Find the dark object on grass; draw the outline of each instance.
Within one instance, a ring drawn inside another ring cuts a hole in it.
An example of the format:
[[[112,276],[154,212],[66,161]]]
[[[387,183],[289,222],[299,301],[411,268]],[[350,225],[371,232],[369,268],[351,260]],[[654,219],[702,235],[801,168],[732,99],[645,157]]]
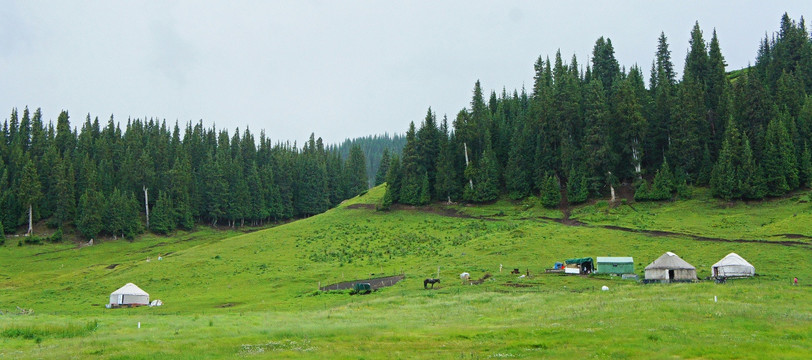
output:
[[[428,278],[424,280],[424,289],[426,289],[428,284],[431,284],[433,289],[434,284],[436,283],[440,283],[440,279],[430,278]]]
[[[355,294],[367,294],[372,292],[372,288],[370,283],[354,283],[352,293]]]

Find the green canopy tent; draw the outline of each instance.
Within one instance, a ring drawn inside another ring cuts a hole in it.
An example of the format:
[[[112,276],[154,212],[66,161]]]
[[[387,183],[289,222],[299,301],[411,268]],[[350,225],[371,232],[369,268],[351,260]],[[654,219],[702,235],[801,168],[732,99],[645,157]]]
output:
[[[566,265],[565,269],[565,273],[576,274],[587,274],[591,273],[594,269],[594,260],[590,257],[586,257],[584,258],[577,258],[569,259],[565,260]]]

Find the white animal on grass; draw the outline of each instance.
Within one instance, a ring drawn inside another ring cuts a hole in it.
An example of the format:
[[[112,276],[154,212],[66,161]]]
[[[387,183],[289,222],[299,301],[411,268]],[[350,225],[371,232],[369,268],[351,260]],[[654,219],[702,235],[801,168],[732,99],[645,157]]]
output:
[[[470,277],[470,274],[466,272],[464,272],[460,274],[460,279],[464,281],[468,281]]]

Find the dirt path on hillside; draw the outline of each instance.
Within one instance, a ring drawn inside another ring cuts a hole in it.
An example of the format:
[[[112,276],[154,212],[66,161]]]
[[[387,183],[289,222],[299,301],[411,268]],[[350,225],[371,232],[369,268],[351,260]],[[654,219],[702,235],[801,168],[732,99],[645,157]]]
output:
[[[334,290],[341,290],[352,289],[354,284],[359,283],[369,283],[374,291],[381,288],[395,285],[398,282],[404,279],[404,274],[395,276],[349,281],[333,284],[319,288],[319,290],[323,291]]]
[[[799,246],[810,247],[812,244],[801,241],[787,240],[773,241],[762,239],[727,239],[715,237],[710,237],[685,233],[655,230],[646,230],[610,225],[594,225],[570,218],[570,207],[559,207],[563,214],[563,218],[542,217],[532,218],[523,218],[519,220],[531,220],[542,219],[548,221],[552,221],[567,226],[579,226],[603,228],[608,230],[612,230],[633,233],[643,234],[655,237],[683,237],[698,241],[774,244],[786,246]],[[422,207],[399,205],[395,204],[392,209],[403,210],[412,210],[459,218],[476,219],[491,221],[500,221],[503,219],[495,219],[491,217],[482,216],[477,217],[465,214],[449,208],[441,208],[428,206]],[[812,236],[808,236],[800,234],[777,234],[773,236],[793,239],[812,240]],[[370,204],[354,204],[347,207],[353,209],[375,209],[375,206]]]

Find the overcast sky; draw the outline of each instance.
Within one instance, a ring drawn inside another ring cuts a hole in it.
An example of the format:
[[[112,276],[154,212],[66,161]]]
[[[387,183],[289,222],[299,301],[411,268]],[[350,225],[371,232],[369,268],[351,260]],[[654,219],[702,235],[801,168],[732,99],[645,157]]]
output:
[[[203,120],[206,127],[251,129],[257,135],[262,128],[271,139],[303,142],[312,131],[329,143],[366,135],[405,132],[410,121],[420,123],[430,105],[440,118],[447,113],[450,119],[469,104],[474,83],[478,78],[486,92],[532,88],[533,64],[538,55],[553,57],[559,48],[567,61],[575,54],[584,66],[598,36],[611,37],[619,63],[628,67],[637,62],[647,74],[661,30],[667,36],[677,70],[681,72],[692,26],[698,20],[708,42],[715,27],[730,71],[753,63],[760,38],[777,31],[783,12],[795,19],[812,14],[812,1],[636,1],[448,1],[14,1],[0,0],[0,115],[5,120],[13,107],[42,108],[44,119],[55,121],[61,109],[69,110],[72,126],[80,126],[88,113],[106,123],[112,113],[123,128],[127,118],[158,118],[172,124]]]

